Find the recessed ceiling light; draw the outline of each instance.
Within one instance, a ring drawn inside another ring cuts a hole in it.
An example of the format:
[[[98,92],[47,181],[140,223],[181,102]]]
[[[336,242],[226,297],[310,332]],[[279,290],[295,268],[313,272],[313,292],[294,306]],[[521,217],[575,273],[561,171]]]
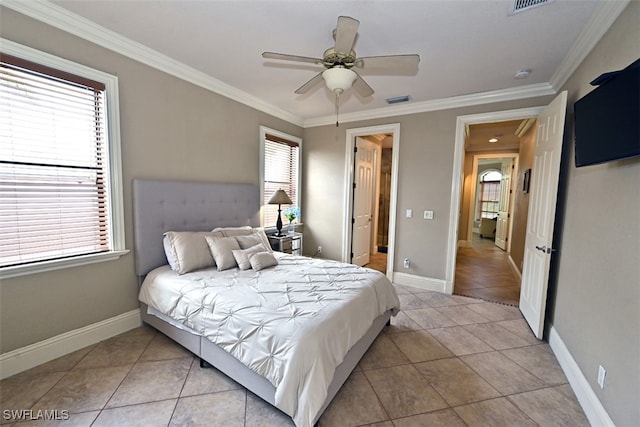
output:
[[[529,76],[531,73],[531,69],[521,69],[514,74],[514,78],[517,79],[523,79],[529,77]]]
[[[488,142],[493,143],[499,142],[498,141],[498,139],[494,137],[494,138],[489,139]]]

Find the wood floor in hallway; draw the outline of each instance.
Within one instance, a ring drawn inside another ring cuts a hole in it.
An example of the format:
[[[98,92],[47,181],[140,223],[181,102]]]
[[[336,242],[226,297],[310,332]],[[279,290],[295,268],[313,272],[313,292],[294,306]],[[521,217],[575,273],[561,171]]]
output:
[[[493,241],[489,239],[483,239],[474,234],[474,238],[471,247],[459,248],[456,261],[456,269],[454,287],[454,294],[478,298],[488,301],[511,305],[518,306],[520,293],[520,280],[511,267],[508,260],[508,253],[495,246]]]

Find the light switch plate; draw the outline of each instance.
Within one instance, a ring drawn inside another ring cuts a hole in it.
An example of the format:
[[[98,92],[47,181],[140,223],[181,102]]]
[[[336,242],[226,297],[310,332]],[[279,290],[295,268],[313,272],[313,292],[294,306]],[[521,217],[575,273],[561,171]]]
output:
[[[433,219],[434,217],[434,211],[430,210],[425,210],[424,213],[424,219]]]
[[[413,209],[407,209],[406,212],[406,218],[412,218],[413,213],[412,210]]]

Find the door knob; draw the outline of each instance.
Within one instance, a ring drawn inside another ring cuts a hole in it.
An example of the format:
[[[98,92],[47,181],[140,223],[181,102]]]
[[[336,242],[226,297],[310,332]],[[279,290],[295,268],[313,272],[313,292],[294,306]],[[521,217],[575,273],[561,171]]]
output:
[[[551,253],[556,251],[556,249],[550,248],[549,246],[549,248],[544,245],[542,246],[535,246],[536,249],[548,254],[552,254]]]

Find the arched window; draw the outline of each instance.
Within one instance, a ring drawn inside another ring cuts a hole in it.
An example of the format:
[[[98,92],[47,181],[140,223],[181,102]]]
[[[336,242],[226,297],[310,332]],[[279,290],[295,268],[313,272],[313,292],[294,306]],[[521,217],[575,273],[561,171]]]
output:
[[[500,171],[493,169],[489,169],[481,173],[479,177],[479,194],[477,208],[477,219],[486,218],[495,219],[498,215],[500,192],[500,187],[502,175]]]

